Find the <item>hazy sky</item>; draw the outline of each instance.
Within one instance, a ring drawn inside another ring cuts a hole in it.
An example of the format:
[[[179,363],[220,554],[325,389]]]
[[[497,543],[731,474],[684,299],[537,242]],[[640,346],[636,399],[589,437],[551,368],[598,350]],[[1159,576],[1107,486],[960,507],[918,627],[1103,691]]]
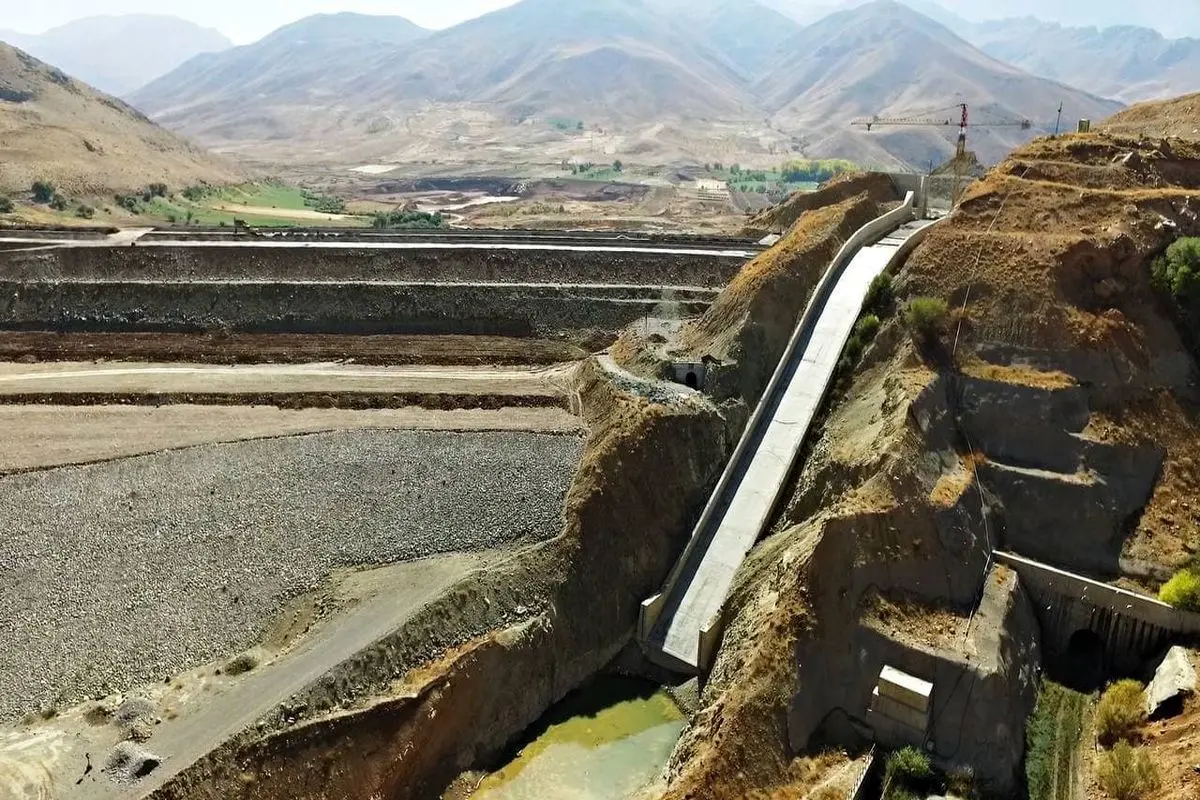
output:
[[[0,0],[0,27],[27,33],[39,33],[77,18],[105,14],[156,13],[176,16],[219,30],[239,44],[255,41],[278,27],[311,14],[343,11],[401,15],[420,25],[439,29],[511,4],[518,0]],[[980,19],[1033,14],[1048,20],[1072,24],[1095,24],[1104,26],[1121,23],[1150,25],[1174,36],[1200,33],[1200,0],[1071,0],[934,0],[942,6],[970,19]],[[829,9],[863,0],[774,0],[771,5]],[[568,4],[580,0],[560,0]]]
[[[444,28],[475,16],[513,4],[515,0],[12,0],[0,0],[0,28],[35,34],[78,18],[90,16],[147,13],[177,16],[220,31],[239,44],[252,42],[284,24],[313,14],[346,11],[362,13],[399,15],[427,28]]]

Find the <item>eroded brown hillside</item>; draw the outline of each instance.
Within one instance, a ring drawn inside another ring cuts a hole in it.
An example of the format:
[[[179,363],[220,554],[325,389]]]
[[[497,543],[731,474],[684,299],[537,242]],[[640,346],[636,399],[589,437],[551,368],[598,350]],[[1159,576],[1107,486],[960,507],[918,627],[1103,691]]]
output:
[[[1200,445],[1200,410],[1195,356],[1184,346],[1169,302],[1150,287],[1150,263],[1176,236],[1200,234],[1200,151],[1187,142],[1088,135],[1038,141],[1017,152],[972,189],[959,209],[924,241],[897,278],[898,305],[817,436],[776,532],[750,555],[730,602],[735,611],[698,714],[674,755],[668,797],[806,797],[838,778],[843,764],[810,759],[824,747],[866,742],[862,723],[880,665],[888,663],[935,680],[933,755],[943,767],[971,767],[981,790],[1007,797],[1020,785],[1025,723],[1053,642],[1041,642],[1033,608],[1010,571],[990,566],[993,550],[1012,549],[1066,568],[1150,590],[1200,544],[1200,523],[1190,505],[1200,487],[1194,455]],[[905,303],[921,295],[947,299],[951,322],[937,342],[918,347],[900,320]]]
[[[115,190],[142,189],[151,182],[164,182],[174,188],[199,183],[228,183],[242,179],[237,169],[159,127],[124,102],[104,94],[13,47],[0,42],[0,184],[0,192],[27,192],[33,180],[45,180],[70,193],[97,193]]]

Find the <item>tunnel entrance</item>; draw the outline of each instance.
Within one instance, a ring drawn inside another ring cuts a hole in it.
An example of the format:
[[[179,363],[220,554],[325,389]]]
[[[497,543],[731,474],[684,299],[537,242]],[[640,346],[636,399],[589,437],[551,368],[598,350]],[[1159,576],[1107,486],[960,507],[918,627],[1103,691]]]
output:
[[[1108,668],[1104,642],[1094,631],[1083,629],[1072,634],[1057,670],[1059,674],[1053,677],[1056,681],[1078,692],[1089,694],[1101,690],[1108,675]]]
[[[689,371],[685,378],[685,385],[694,390],[699,390],[699,378],[695,371]]]

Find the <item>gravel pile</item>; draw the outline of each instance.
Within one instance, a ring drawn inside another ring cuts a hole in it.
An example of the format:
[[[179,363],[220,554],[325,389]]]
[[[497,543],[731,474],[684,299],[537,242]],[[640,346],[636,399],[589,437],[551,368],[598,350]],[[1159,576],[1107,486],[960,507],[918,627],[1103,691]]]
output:
[[[447,552],[486,549],[519,540],[544,540],[560,532],[563,498],[583,449],[580,438],[540,434],[356,431],[296,438],[218,445],[0,479],[0,721],[172,676],[253,645],[285,600],[317,587],[336,567],[400,562]]]

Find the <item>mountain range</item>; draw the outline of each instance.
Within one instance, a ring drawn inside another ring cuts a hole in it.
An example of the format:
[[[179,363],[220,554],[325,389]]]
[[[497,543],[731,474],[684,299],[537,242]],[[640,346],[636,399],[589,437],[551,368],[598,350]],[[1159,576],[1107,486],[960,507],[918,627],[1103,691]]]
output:
[[[1200,88],[1200,38],[1168,38],[1152,25],[1168,30],[1200,33],[1200,4],[1165,3],[1151,0],[1133,5],[1051,0],[993,2],[941,0],[902,0],[907,6],[936,21],[991,56],[1032,73],[1127,103],[1175,96]],[[808,25],[832,13],[861,5],[868,0],[845,0],[838,4],[824,4],[819,0],[761,0],[764,4],[798,22]],[[1076,25],[1047,21],[1033,14],[1068,20],[1104,21],[1106,25]],[[973,18],[969,20],[947,7],[954,7]],[[1129,24],[1140,19],[1146,24]]]
[[[1087,27],[1066,27],[1029,17],[963,25],[958,32],[990,55],[1037,74],[1084,88],[1094,93],[1128,102],[1167,98],[1200,88],[1200,39],[1189,38],[1169,39],[1151,28],[1128,26],[1103,28]]]
[[[125,95],[164,75],[198,54],[225,50],[233,44],[217,30],[205,28],[175,17],[156,15],[92,16],[77,20],[39,35],[30,35],[0,30],[0,40],[21,49],[102,91],[117,96]]]
[[[1033,16],[1066,27],[1142,27],[1170,33],[1174,36],[1200,36],[1200,4],[1175,0],[1141,0],[1135,4],[1123,0],[1036,0],[903,0],[907,5],[932,18],[957,30],[955,22],[968,24]],[[824,16],[862,4],[870,0],[761,0],[767,5],[805,24],[811,23]]]
[[[524,0],[514,5],[436,33],[349,15],[305,19],[253,45],[197,57],[130,96],[132,103],[167,126],[216,148],[268,157],[314,155],[319,158],[414,160],[430,156],[462,158],[534,148],[549,156],[571,153],[586,135],[599,156],[632,154],[650,160],[706,160],[757,153],[765,160],[793,154],[815,157],[843,156],[878,165],[923,165],[946,158],[954,132],[931,129],[852,130],[848,122],[859,115],[918,116],[966,101],[979,109],[979,122],[1033,119],[1035,132],[1051,128],[1060,101],[1070,116],[1104,118],[1121,104],[1028,73],[988,56],[940,24],[892,0],[878,0],[805,27],[750,0]],[[1030,131],[981,128],[972,146],[984,160],[998,159]],[[287,39],[299,30],[301,44]]]
[[[140,190],[157,181],[177,188],[198,182],[225,183],[241,179],[240,171],[159,127],[124,102],[96,90],[16,48],[0,42],[0,193],[28,192],[34,180],[47,180],[69,195],[93,195],[114,190]]]

